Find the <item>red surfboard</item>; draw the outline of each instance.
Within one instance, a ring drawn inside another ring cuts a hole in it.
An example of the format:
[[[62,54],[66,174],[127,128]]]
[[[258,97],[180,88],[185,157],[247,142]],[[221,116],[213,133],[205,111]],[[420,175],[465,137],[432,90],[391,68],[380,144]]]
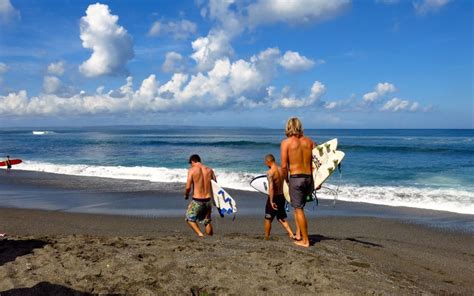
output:
[[[10,161],[11,165],[16,165],[22,163],[22,160],[20,159],[11,159]],[[2,161],[4,162],[0,162],[0,167],[3,166],[7,166],[7,165],[6,161]]]

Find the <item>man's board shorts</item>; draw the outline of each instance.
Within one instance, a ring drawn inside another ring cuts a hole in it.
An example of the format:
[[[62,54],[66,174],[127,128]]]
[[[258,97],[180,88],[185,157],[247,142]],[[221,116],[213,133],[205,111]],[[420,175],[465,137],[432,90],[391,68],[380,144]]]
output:
[[[186,221],[193,222],[202,222],[206,225],[211,224],[211,217],[212,205],[211,198],[201,199],[197,199],[193,198],[193,199],[190,203],[186,212]]]
[[[289,182],[289,192],[292,208],[304,208],[306,201],[306,197],[312,194],[314,189],[313,180],[311,175],[303,174],[296,174],[290,175]]]
[[[277,210],[273,209],[270,203],[270,198],[267,198],[267,200],[265,210],[265,219],[269,220],[273,220],[275,216],[280,220],[288,218],[285,209],[285,200],[284,195],[277,195],[275,196],[274,196],[273,200],[277,207]]]

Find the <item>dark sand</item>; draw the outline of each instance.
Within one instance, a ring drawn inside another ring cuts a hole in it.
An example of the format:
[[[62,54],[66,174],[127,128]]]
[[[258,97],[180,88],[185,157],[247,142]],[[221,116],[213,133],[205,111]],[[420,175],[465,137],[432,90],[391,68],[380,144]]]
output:
[[[309,221],[312,246],[306,249],[295,246],[275,221],[271,241],[263,240],[263,219],[251,214],[263,211],[264,199],[255,194],[232,191],[233,196],[239,196],[240,213],[235,222],[227,217],[222,219],[214,215],[215,236],[202,239],[195,237],[182,218],[177,216],[148,218],[78,213],[71,212],[94,210],[110,213],[110,209],[142,209],[148,207],[166,207],[170,212],[183,214],[186,202],[182,198],[182,184],[158,184],[149,182],[76,177],[50,174],[15,171],[0,178],[0,200],[6,204],[20,201],[30,205],[46,207],[54,211],[0,208],[0,232],[8,232],[9,238],[0,242],[0,295],[77,295],[100,294],[169,295],[244,295],[267,294],[272,295],[357,294],[451,294],[474,295],[474,238],[472,228],[473,216],[442,212],[341,202],[334,209],[321,208],[311,213]],[[468,226],[456,232],[461,224]],[[252,212],[252,207],[262,207]]]
[[[215,218],[216,236],[202,239],[194,237],[181,218],[149,219],[145,218],[11,209],[0,209],[0,224],[2,229],[12,234],[7,240],[0,241],[0,295],[61,295],[79,293],[103,294],[110,293],[144,295],[167,294],[226,294],[243,295],[266,294],[308,295],[317,293],[326,294],[456,294],[472,295],[474,289],[474,240],[472,235],[437,230],[418,225],[408,224],[392,220],[376,218],[329,217],[312,220],[310,224],[312,245],[308,250],[294,246],[279,226],[275,224],[273,238],[269,241],[262,240],[262,219],[246,217],[233,223],[230,219]]]

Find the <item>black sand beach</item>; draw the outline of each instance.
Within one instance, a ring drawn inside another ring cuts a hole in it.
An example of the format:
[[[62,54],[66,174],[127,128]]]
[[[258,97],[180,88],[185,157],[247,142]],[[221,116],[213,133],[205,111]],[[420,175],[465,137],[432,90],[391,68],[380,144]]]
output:
[[[163,185],[144,182],[76,177],[18,171],[0,180],[2,200],[15,193],[29,203],[36,198],[40,207],[50,195],[54,195],[60,203],[49,204],[50,211],[4,207],[0,209],[0,230],[9,233],[8,239],[0,241],[0,295],[39,295],[133,294],[139,295],[174,294],[203,295],[210,294],[223,295],[285,294],[296,295],[325,294],[448,294],[471,295],[474,290],[474,238],[468,227],[473,223],[473,216],[421,210],[339,202],[334,210],[329,207],[315,210],[309,221],[312,245],[308,250],[294,246],[279,225],[274,224],[272,240],[263,240],[263,218],[253,213],[260,213],[261,209],[250,210],[258,197],[249,193],[239,199],[243,213],[235,220],[214,216],[215,236],[202,239],[193,236],[177,210],[185,205],[181,192],[182,184]],[[167,216],[153,215],[146,217],[122,215],[77,213],[86,211],[83,204],[77,209],[77,199],[105,198],[120,200],[124,196],[141,202],[141,198],[177,200],[176,204],[167,203],[168,209],[177,208]],[[62,208],[65,199],[75,206]],[[456,227],[462,223],[467,224],[468,228]]]

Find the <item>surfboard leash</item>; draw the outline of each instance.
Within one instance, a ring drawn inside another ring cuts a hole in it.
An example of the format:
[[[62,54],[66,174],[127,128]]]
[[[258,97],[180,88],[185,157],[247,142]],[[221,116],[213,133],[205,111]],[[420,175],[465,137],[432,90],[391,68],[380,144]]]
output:
[[[335,208],[337,199],[338,197],[339,189],[341,185],[342,181],[342,163],[339,163],[338,166],[339,177],[339,181],[337,186],[336,189],[336,193],[334,198],[333,207],[334,208]]]

